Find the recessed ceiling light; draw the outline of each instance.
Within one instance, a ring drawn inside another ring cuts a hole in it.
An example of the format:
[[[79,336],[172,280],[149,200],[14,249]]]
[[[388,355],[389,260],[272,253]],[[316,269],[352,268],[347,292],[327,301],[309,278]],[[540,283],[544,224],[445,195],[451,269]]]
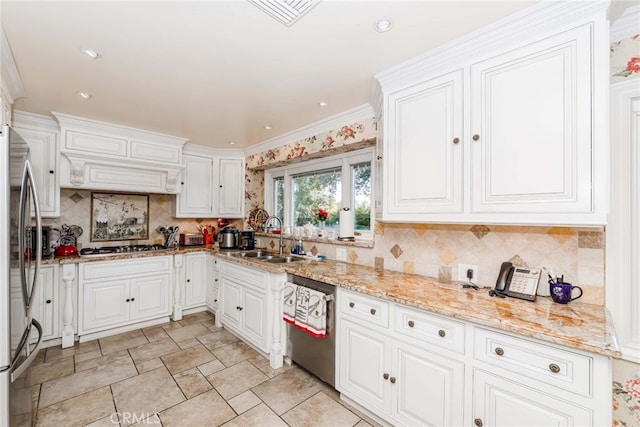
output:
[[[85,91],[79,91],[78,94],[80,96],[86,100],[90,99],[93,95],[89,92]]]
[[[227,142],[229,143],[227,144],[231,145],[235,145],[237,142],[232,140]]]
[[[95,59],[99,58],[100,54],[94,50],[86,48],[82,48],[81,51],[91,58],[94,59]]]
[[[328,103],[324,101],[320,101],[319,103],[318,101],[318,106],[322,108],[322,107],[326,107],[328,104]]]
[[[272,128],[272,126],[270,125],[265,125],[264,128],[266,130],[271,130]]]
[[[381,18],[376,21],[376,22],[374,26],[375,30],[379,32],[385,32],[390,30],[392,26],[392,22],[390,18]]]

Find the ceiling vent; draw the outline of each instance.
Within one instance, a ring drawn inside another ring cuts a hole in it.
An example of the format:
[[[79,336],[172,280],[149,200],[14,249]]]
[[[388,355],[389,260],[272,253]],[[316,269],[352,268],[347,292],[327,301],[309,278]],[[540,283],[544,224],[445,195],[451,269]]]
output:
[[[290,27],[307,13],[323,0],[247,0],[251,3],[262,10],[269,15],[286,26]]]

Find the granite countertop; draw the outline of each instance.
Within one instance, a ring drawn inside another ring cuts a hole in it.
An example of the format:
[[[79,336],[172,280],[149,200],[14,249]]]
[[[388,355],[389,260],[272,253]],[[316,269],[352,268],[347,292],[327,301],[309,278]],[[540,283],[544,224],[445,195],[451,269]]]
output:
[[[550,297],[539,297],[533,302],[510,298],[495,298],[488,295],[488,289],[463,288],[458,284],[445,284],[428,277],[385,270],[330,260],[308,260],[287,264],[268,263],[249,258],[237,258],[229,256],[223,258],[231,262],[275,273],[288,273],[320,281],[354,291],[457,319],[577,349],[613,357],[621,357],[611,319],[606,307],[575,301],[565,305],[554,303]],[[43,264],[58,262],[62,264],[136,258],[140,257],[181,254],[203,251],[218,255],[229,254],[213,245],[207,246],[181,247],[169,250],[94,257],[68,257],[45,260]]]

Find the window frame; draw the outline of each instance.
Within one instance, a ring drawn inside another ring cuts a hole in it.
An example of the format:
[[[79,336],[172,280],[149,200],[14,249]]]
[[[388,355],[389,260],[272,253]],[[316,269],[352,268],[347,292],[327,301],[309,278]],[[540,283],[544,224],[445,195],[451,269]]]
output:
[[[318,159],[310,160],[304,162],[271,169],[265,171],[265,209],[269,212],[274,212],[274,179],[283,178],[284,182],[284,210],[283,227],[291,227],[293,214],[292,199],[292,177],[295,175],[334,168],[341,168],[341,208],[348,207],[355,209],[351,205],[354,198],[353,192],[352,165],[369,162],[371,166],[371,179],[370,222],[371,226],[369,231],[356,230],[356,240],[372,241],[375,222],[374,202],[375,198],[374,190],[375,184],[374,148],[372,147]]]

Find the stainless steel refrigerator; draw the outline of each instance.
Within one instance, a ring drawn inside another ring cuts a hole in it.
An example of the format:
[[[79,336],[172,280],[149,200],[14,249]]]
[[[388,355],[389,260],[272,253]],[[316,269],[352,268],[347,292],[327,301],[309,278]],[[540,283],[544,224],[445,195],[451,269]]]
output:
[[[42,341],[42,327],[32,316],[32,307],[38,287],[37,282],[42,250],[41,224],[37,193],[29,158],[29,146],[10,126],[3,125],[0,134],[0,426],[32,426],[35,421],[35,406],[38,400],[33,398],[28,372],[31,364],[39,352]]]

